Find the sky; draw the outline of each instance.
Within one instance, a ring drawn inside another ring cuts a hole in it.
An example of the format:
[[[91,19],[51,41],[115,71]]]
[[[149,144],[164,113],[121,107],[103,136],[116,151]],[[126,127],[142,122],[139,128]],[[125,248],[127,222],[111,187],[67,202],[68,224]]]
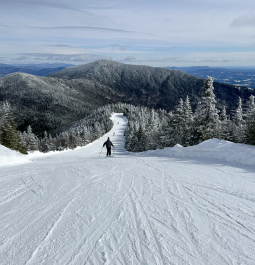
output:
[[[169,66],[173,67],[188,66],[255,66],[255,0],[140,0],[21,0],[0,0],[0,63],[9,64],[50,63],[65,63],[78,65],[101,59],[108,59],[124,63],[146,65],[161,67]]]

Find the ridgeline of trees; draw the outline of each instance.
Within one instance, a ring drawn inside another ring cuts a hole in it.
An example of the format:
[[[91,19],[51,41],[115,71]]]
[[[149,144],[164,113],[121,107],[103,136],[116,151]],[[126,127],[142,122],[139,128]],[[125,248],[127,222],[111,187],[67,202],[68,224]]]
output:
[[[139,152],[173,146],[178,143],[184,146],[196,145],[205,140],[215,138],[227,140],[238,143],[245,143],[255,145],[255,108],[254,97],[252,94],[244,106],[240,97],[237,109],[230,111],[230,115],[227,115],[225,106],[220,113],[216,106],[217,101],[214,93],[213,80],[211,77],[207,77],[202,88],[202,95],[193,113],[188,96],[184,99],[180,99],[178,104],[173,112],[168,112],[162,109],[155,110],[151,108],[121,103],[114,104],[101,107],[84,119],[80,121],[67,130],[53,137],[44,131],[44,137],[38,138],[32,131],[31,126],[28,126],[27,131],[22,133],[17,131],[14,120],[11,113],[11,106],[6,102],[0,107],[0,143],[10,148],[24,153],[31,150],[38,150],[42,152],[55,151],[60,151],[68,148],[73,149],[79,146],[84,146],[102,136],[112,128],[113,124],[109,118],[113,112],[123,112],[128,119],[128,126],[125,132],[125,147],[128,151]]]
[[[192,111],[188,95],[185,100],[181,99],[173,112],[168,113],[163,110],[157,110],[141,107],[127,106],[125,113],[129,122],[128,127],[125,133],[125,146],[127,150],[137,152],[159,148],[170,147],[178,143],[184,146],[190,146],[198,144],[207,139],[215,138],[227,140],[238,143],[255,144],[255,110],[254,97],[252,94],[244,106],[240,97],[236,110],[232,110],[230,115],[227,116],[225,106],[220,113],[216,106],[216,98],[214,92],[213,79],[208,76],[204,83],[200,100],[194,112]]]
[[[38,138],[32,131],[31,126],[28,126],[27,131],[19,134],[22,140],[22,144],[26,147],[28,151],[37,150],[42,152],[57,151],[61,151],[67,149],[73,149],[79,146],[84,146],[90,143],[99,138],[109,131],[113,127],[113,122],[109,119],[111,115],[111,108],[109,106],[101,107],[95,111],[90,115],[84,119],[81,120],[73,126],[67,130],[53,137],[45,131],[44,133],[44,137]]]
[[[40,138],[33,133],[31,126],[28,126],[27,130],[22,133],[17,131],[15,122],[13,118],[10,104],[8,102],[4,102],[0,107],[0,144],[1,144],[13,150],[16,150],[25,154],[29,151],[38,150],[42,152],[57,151],[61,151],[65,149],[73,149],[79,146],[84,146],[101,137],[112,128],[113,124],[109,118],[111,115],[111,107],[102,107],[93,112],[92,114],[77,123],[69,129],[53,137],[45,131],[44,133],[44,137]]]

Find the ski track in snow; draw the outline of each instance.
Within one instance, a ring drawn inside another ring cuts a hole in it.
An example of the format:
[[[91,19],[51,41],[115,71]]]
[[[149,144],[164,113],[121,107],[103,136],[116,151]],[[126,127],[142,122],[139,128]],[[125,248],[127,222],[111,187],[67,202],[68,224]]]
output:
[[[34,162],[17,165],[0,166],[0,264],[52,265],[119,264],[156,264],[160,265],[193,264],[244,264],[255,265],[255,167],[249,167],[225,164],[198,158],[156,157],[125,152],[123,135],[126,125],[126,119],[120,114],[115,114],[113,118],[114,126],[110,132],[89,146],[70,151],[36,157]],[[105,158],[105,149],[99,157],[103,143],[109,135],[115,146],[113,158]]]

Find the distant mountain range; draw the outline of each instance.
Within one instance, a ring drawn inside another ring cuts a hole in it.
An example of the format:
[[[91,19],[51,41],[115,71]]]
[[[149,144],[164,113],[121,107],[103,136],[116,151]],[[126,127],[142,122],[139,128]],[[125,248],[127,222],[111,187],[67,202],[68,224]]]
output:
[[[189,67],[164,67],[170,69],[180,70],[190,74],[205,79],[208,75],[213,77],[215,81],[232,85],[249,87],[255,89],[255,67],[231,67],[227,68],[219,67],[195,66]],[[39,64],[14,64],[10,65],[6,64],[0,64],[0,78],[11,73],[18,72],[26,73],[35,75],[40,76],[47,76],[55,73],[60,71],[65,68],[74,65],[62,63],[52,63],[54,64],[46,63]]]
[[[57,72],[69,66],[72,66],[69,64],[58,64],[60,63],[52,64],[45,63],[43,64],[32,64],[16,65],[0,64],[0,77],[2,77],[9,74],[17,72],[19,72],[31,74],[39,76],[46,76]]]
[[[204,80],[179,70],[173,69],[158,68],[146,66],[129,65],[107,60],[100,60],[89,64],[68,67],[47,77],[41,77],[33,75],[21,73],[14,73],[0,78],[0,101],[6,100],[10,101],[15,110],[15,114],[20,130],[25,130],[26,126],[31,125],[35,133],[40,134],[45,130],[52,133],[58,132],[65,129],[76,121],[84,117],[97,107],[110,103],[122,102],[132,104],[164,109],[171,111],[181,98],[185,99],[187,95],[190,97],[193,109],[194,109],[200,95]],[[247,88],[239,88],[227,84],[223,84],[215,82],[214,85],[219,108],[225,105],[228,111],[236,108],[239,95],[245,102],[251,94],[255,95],[255,90]]]
[[[167,67],[165,68],[172,69],[177,69],[193,75],[198,76],[196,77],[206,78],[208,75],[213,77],[215,81],[223,83],[230,84],[238,86],[242,86],[249,87],[255,89],[255,68],[253,67],[243,67],[221,68],[213,67],[199,66],[194,66],[190,67]]]

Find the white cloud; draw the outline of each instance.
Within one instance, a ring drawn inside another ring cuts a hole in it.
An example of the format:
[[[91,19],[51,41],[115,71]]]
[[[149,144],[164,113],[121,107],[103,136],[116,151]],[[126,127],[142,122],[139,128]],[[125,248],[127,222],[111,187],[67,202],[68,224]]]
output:
[[[116,60],[123,60],[127,58],[134,62],[144,62],[153,65],[158,63],[177,62],[187,64],[190,52],[188,48],[183,52],[172,49],[160,49],[164,47],[201,47],[201,50],[227,47],[245,51],[248,46],[252,48],[250,36],[254,35],[255,16],[253,10],[253,1],[249,0],[209,0],[157,0],[143,1],[131,0],[127,1],[121,0],[67,0],[63,1],[57,0],[1,0],[0,17],[0,57],[15,58],[20,54],[28,53],[70,55],[95,54],[110,57]],[[127,53],[128,57],[122,56]],[[147,56],[146,52],[151,52]]]
[[[107,59],[111,60],[112,59],[110,56],[106,56],[91,54],[74,54],[70,55],[62,54],[52,54],[34,53],[30,53],[22,55],[26,57],[26,59],[32,60],[36,58],[40,59],[41,60],[45,60],[53,62],[53,61],[57,61],[61,62],[62,61],[68,62],[83,63],[98,60],[103,59]]]

